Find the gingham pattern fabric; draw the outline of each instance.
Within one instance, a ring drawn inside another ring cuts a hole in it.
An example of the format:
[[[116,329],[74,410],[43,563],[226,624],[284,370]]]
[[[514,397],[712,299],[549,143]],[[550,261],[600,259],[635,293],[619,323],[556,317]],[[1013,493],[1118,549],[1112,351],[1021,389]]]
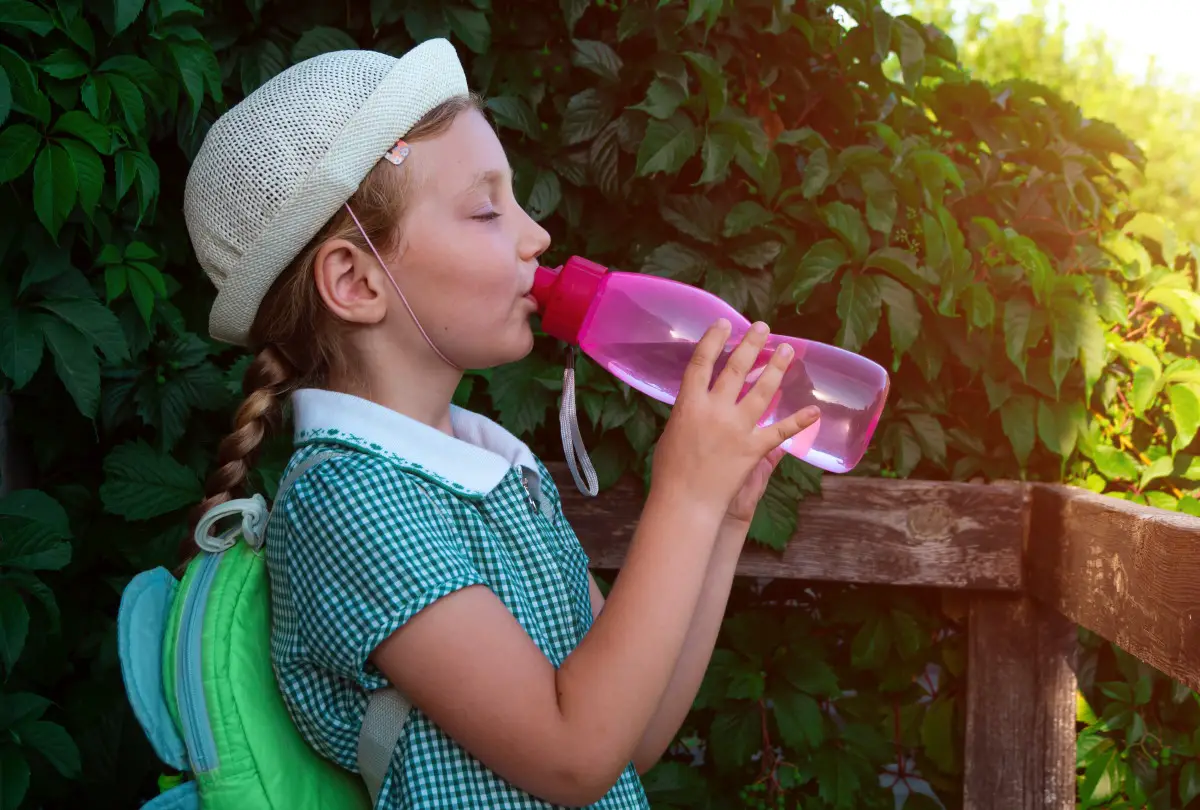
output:
[[[525,446],[493,422],[461,410],[454,413],[456,439],[367,401],[327,392],[304,391],[294,397],[298,447],[289,468],[319,450],[337,447],[347,451],[304,474],[276,509],[267,542],[273,609],[272,656],[284,698],[301,733],[318,752],[349,769],[356,769],[356,746],[369,692],[388,683],[367,660],[374,647],[434,600],[467,586],[481,584],[493,589],[552,664],[559,666],[592,624],[586,556],[562,512],[558,492],[546,469]],[[465,751],[415,707],[395,752],[376,807],[389,809],[495,808],[505,810],[552,807],[506,782]],[[630,810],[649,806],[632,764],[595,808]]]

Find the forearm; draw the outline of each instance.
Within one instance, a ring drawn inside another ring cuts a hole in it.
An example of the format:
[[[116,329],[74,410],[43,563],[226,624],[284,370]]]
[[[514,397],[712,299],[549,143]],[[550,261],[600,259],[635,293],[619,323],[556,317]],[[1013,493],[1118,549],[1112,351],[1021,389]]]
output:
[[[588,748],[587,755],[603,762],[600,771],[618,774],[633,757],[647,728],[662,703],[687,642],[706,583],[721,515],[691,503],[657,495],[652,491],[617,580],[593,626],[556,673],[559,707],[564,724],[571,729],[570,737]]]
[[[635,752],[633,760],[639,772],[644,773],[655,764],[677,734],[693,703],[709,664],[727,605],[733,579],[748,528],[746,524],[723,523],[719,529],[716,544],[709,562],[700,597],[680,655],[666,691]]]

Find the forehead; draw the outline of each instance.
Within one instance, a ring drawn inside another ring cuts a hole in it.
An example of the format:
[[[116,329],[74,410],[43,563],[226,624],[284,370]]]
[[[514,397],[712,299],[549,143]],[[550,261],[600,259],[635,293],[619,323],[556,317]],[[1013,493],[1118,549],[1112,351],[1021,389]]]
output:
[[[413,143],[410,162],[414,171],[421,179],[423,185],[429,182],[440,190],[460,194],[480,173],[492,171],[507,171],[508,163],[503,147],[491,126],[479,111],[472,109],[459,114],[448,129],[440,135]]]

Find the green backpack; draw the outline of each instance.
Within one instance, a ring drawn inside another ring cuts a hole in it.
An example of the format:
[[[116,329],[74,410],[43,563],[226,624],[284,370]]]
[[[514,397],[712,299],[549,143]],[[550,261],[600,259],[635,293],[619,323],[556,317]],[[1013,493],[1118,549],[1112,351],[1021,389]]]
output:
[[[133,711],[160,760],[183,774],[183,780],[143,806],[155,810],[313,810],[331,808],[361,810],[374,805],[410,708],[394,688],[376,692],[370,697],[358,745],[359,777],[322,758],[303,739],[288,714],[271,664],[269,576],[261,549],[270,515],[261,496],[224,503],[206,514],[195,532],[205,550],[188,565],[181,582],[162,567],[140,573],[123,590],[118,618],[118,648],[124,684]],[[281,504],[298,477],[339,452],[327,451],[305,458],[282,482],[274,503]],[[212,538],[208,530],[218,521],[240,515],[242,524]]]

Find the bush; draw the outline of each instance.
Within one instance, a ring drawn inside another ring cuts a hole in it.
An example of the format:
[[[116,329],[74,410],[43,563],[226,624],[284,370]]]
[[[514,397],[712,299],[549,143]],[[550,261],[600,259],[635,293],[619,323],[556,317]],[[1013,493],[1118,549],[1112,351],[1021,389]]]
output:
[[[519,199],[556,237],[550,261],[578,252],[601,262],[700,284],[779,330],[859,350],[893,369],[893,395],[863,473],[890,476],[1063,479],[1132,499],[1195,510],[1195,472],[1187,452],[1200,422],[1200,364],[1190,358],[1198,308],[1193,261],[1157,223],[1129,212],[1111,157],[1142,158],[1114,126],[1083,118],[1073,104],[1030,82],[978,83],[959,70],[953,43],[936,29],[861,0],[831,10],[817,0],[562,1],[559,14],[532,0],[329,4],[317,0],[214,2],[202,14],[185,0],[118,0],[111,6],[5,0],[0,28],[0,178],[6,185],[0,229],[0,368],[11,403],[16,465],[0,508],[0,622],[5,683],[0,699],[2,805],[58,806],[85,794],[93,807],[129,807],[153,794],[159,769],[124,703],[112,634],[119,591],[135,571],[170,561],[237,396],[246,357],[204,338],[210,291],[191,256],[179,211],[186,165],[215,115],[290,63],[324,51],[360,45],[398,53],[430,35],[453,38],[511,153]],[[962,626],[936,593],[742,582],[703,690],[672,754],[646,781],[660,807],[908,808],[961,805]],[[1087,732],[1084,800],[1107,801],[1114,792],[1194,792],[1195,771],[1146,768],[1174,738],[1136,719],[1171,698],[1160,676],[1115,667],[1111,648],[1092,645],[1097,671],[1138,685],[1103,687],[1126,703]],[[641,475],[666,411],[583,362],[579,375],[584,427],[605,486],[623,474]],[[458,401],[489,411],[551,458],[559,452],[552,421],[563,353],[546,339],[526,362],[466,377]],[[754,540],[779,548],[796,529],[795,501],[820,486],[814,470],[789,459],[754,521]],[[253,483],[270,496],[289,452],[286,436],[271,445]],[[1176,690],[1177,729],[1195,727],[1195,696]]]

